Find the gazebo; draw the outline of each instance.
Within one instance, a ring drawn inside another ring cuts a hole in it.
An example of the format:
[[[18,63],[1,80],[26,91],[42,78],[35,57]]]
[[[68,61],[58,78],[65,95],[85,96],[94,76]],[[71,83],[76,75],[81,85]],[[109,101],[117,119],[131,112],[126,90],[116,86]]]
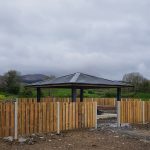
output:
[[[84,95],[83,93],[84,89],[90,89],[107,88],[116,88],[117,94],[116,92],[117,106],[117,116],[118,128],[120,125],[120,110],[121,92],[121,88],[128,87],[133,87],[133,86],[127,83],[116,81],[114,81],[98,77],[82,73],[77,72],[72,74],[56,78],[52,80],[48,80],[35,83],[28,85],[28,87],[33,87],[37,89],[37,101],[40,102],[41,94],[41,88],[64,88],[71,89],[72,91],[72,102],[76,102],[77,93],[77,89],[80,89],[80,102],[83,102]]]
[[[127,83],[116,81],[114,81],[98,77],[82,73],[76,72],[78,73],[75,73],[59,77],[52,80],[49,80],[38,82],[28,85],[29,87],[33,87],[37,89],[37,101],[40,102],[41,94],[41,88],[64,88],[71,89],[72,91],[72,101],[75,102],[76,100],[77,94],[76,94],[77,89],[80,89],[80,101],[82,102],[84,97],[83,92],[84,89],[89,89],[106,88],[116,88],[117,90],[117,101],[120,101],[121,99],[121,88],[127,87],[131,87],[133,86]]]

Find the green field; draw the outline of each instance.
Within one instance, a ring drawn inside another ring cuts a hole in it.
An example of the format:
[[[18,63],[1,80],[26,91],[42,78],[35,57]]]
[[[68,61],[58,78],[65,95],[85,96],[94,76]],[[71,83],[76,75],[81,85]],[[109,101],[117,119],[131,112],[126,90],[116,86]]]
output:
[[[84,97],[91,98],[105,98],[105,97],[109,98],[113,97],[112,98],[116,97],[116,89],[99,89],[97,90],[84,90]],[[69,89],[42,89],[42,97],[48,97],[46,96],[57,97],[71,97],[71,90]],[[150,93],[133,92],[124,91],[123,89],[122,93],[122,97],[125,98],[137,98],[141,99],[146,100],[150,99]],[[8,99],[12,99],[18,97],[36,97],[36,90],[34,89],[30,89],[30,93],[32,94],[27,96],[23,94],[22,93],[21,91],[20,94],[16,95],[13,95],[8,93],[0,92],[0,100]],[[80,92],[78,89],[77,91],[77,95],[79,98],[80,94]]]

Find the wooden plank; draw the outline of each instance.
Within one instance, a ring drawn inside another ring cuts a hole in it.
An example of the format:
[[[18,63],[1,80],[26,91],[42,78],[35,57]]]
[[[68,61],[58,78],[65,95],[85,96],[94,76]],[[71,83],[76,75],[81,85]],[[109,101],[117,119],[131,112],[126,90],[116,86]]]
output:
[[[85,115],[85,128],[89,127],[87,125],[88,116],[87,118],[87,103],[83,103],[85,104],[85,113],[84,111]]]
[[[5,108],[6,104],[4,103],[3,102],[2,109],[2,135],[4,138],[5,134],[5,128],[6,124],[5,126],[5,119],[6,121],[5,116],[6,118],[5,113]]]
[[[60,103],[60,107],[59,105],[60,109],[59,113],[60,119],[60,131],[64,130],[63,129],[63,118],[62,120],[63,112],[63,106],[61,101]]]
[[[9,103],[6,103],[6,121],[5,132],[5,136],[9,136],[10,124],[9,118],[10,116]]]
[[[62,122],[63,126],[62,124],[63,127],[63,130],[66,130],[66,103],[62,103],[63,109]]]
[[[29,135],[29,105],[30,104],[26,103],[26,116],[25,120],[26,126],[26,135]]]
[[[38,106],[36,102],[34,100],[34,133],[38,133]]]
[[[75,102],[73,102],[73,109],[72,107],[73,111],[72,122],[72,129],[75,129]]]
[[[128,101],[129,105],[129,112],[130,110],[129,116],[130,114],[129,123],[133,122],[132,121],[132,108],[131,101]]]
[[[89,113],[90,111],[89,116],[89,124],[90,122],[89,126],[91,129],[92,125],[91,121],[92,119],[92,114],[91,116],[92,112],[92,107],[90,102],[89,109]]]
[[[84,128],[85,126],[85,112],[84,114],[85,110],[84,103],[83,101],[81,104],[81,128]]]
[[[91,120],[92,118],[91,123],[91,127],[95,127],[93,126],[94,114],[93,116],[94,111],[93,108],[94,110],[93,106],[94,108],[94,103],[92,101],[91,108]]]
[[[26,104],[22,103],[21,104],[21,133],[19,134],[24,135],[26,132],[26,125],[25,127],[26,119]]]
[[[54,113],[54,121],[53,119],[54,123],[54,131],[57,131],[57,102],[55,102],[54,105],[54,111],[53,109]]]
[[[11,124],[11,134],[9,135],[14,136],[14,105],[15,104],[11,103],[11,122],[10,120]]]
[[[18,102],[18,135],[20,135],[22,127],[21,124],[22,126],[21,120],[22,122],[21,117],[21,103]]]
[[[43,132],[42,128],[43,130],[42,123],[43,125],[42,118],[42,104],[40,103],[38,103],[38,115],[39,113],[38,118],[38,124],[39,128],[38,126],[38,132],[41,133]]]
[[[78,126],[79,124],[78,128],[82,128],[82,103],[79,103],[78,108]]]
[[[73,117],[72,112],[72,103],[73,102],[69,103],[68,108],[69,106],[68,110],[69,109],[68,113],[69,117],[69,128],[71,131],[72,127],[72,115]]]
[[[29,113],[30,111],[29,116],[30,116],[29,119],[30,119],[29,122],[30,120],[29,130],[30,134],[33,134],[33,121],[34,115],[33,110],[34,112],[32,100],[29,105]]]
[[[95,105],[96,107],[95,102],[93,102],[93,106],[91,107],[93,107],[92,111],[93,109],[92,114],[93,118],[92,123],[92,127],[95,127],[95,113],[96,109]]]
[[[46,102],[43,102],[42,104],[43,108],[43,112],[42,117],[44,119],[42,119],[43,133],[46,133]]]
[[[66,103],[66,130],[70,129],[69,128],[69,112],[68,108],[68,106],[69,108],[68,103]]]
[[[54,105],[53,101],[51,104],[50,102],[50,131],[53,132],[54,130],[54,107],[53,103]]]
[[[90,125],[88,124],[90,124],[89,121],[90,120],[89,115],[89,101],[87,104],[87,127],[89,128]]]
[[[122,111],[122,104],[123,102],[121,100],[120,105],[120,122],[123,123],[122,118],[122,114],[123,116]]]
[[[49,103],[46,103],[46,132],[48,133],[50,130],[50,108]]]

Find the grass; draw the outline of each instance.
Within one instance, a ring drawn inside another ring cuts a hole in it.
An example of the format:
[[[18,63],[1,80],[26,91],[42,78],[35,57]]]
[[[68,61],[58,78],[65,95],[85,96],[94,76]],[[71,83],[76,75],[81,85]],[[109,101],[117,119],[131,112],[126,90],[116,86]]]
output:
[[[91,98],[103,98],[107,97],[108,98],[112,98],[116,97],[116,89],[98,89],[94,90],[84,90],[84,97]],[[69,89],[42,89],[42,97],[48,97],[46,96],[57,97],[71,97],[71,90]],[[122,93],[122,97],[125,98],[136,98],[144,100],[149,100],[150,98],[150,93],[134,92],[124,91],[123,89]],[[26,97],[20,93],[19,95],[13,95],[8,93],[0,92],[0,100],[5,99],[12,99],[18,97]],[[36,97],[36,91],[35,89],[31,89],[32,96],[27,96],[30,97]],[[77,95],[79,98],[80,94],[80,92],[78,89],[77,91]]]

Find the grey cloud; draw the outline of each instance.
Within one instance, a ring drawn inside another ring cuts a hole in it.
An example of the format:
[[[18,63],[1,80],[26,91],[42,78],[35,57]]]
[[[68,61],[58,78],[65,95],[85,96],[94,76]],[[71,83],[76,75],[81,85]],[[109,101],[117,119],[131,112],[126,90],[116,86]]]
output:
[[[150,4],[149,0],[119,0],[69,0],[12,0],[0,0],[0,75],[10,69],[16,69],[22,72],[23,74],[28,73],[41,73],[61,75],[78,71],[113,79],[121,79],[123,74],[128,72],[139,71],[145,76],[149,78],[150,74],[149,68],[150,60],[149,58],[150,54],[150,19],[148,15],[150,12],[149,8]]]

